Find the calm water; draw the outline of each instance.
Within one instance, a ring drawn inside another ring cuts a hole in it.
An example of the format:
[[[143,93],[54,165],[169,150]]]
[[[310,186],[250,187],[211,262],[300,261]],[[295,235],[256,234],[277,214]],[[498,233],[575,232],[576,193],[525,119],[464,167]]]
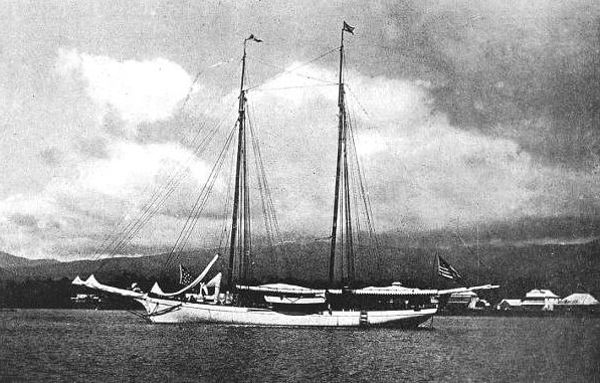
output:
[[[359,381],[380,382],[419,381],[484,382],[488,381],[567,382],[600,382],[600,319],[562,318],[438,317],[434,319],[434,329],[416,331],[381,329],[359,330],[307,329],[282,329],[205,325],[151,325],[126,312],[70,310],[20,310],[0,312],[0,381],[248,381],[327,381],[336,382]]]

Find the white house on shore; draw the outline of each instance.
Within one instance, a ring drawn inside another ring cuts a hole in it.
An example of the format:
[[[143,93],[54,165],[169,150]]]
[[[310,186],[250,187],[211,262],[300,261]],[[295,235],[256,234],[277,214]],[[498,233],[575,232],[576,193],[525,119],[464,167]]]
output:
[[[510,310],[535,311],[551,311],[554,309],[554,305],[558,304],[560,298],[550,290],[544,289],[534,289],[528,292],[527,292],[524,299],[503,299],[496,307],[496,309],[506,311]]]
[[[600,302],[591,295],[587,293],[574,293],[560,300],[554,309],[564,312],[581,313],[595,313],[600,312]]]
[[[499,310],[506,311],[518,309],[521,307],[521,299],[503,299],[496,305],[496,309]]]
[[[463,306],[470,309],[475,308],[475,305],[478,299],[478,295],[472,291],[468,291],[464,292],[460,292],[451,294],[450,299],[449,297],[448,305],[452,305]]]
[[[600,312],[600,302],[591,295],[586,293],[575,293],[561,299],[551,291],[546,289],[534,289],[525,294],[525,299],[504,299],[496,305],[496,310],[509,311],[554,311],[556,310],[564,312],[586,312],[591,313],[596,312]]]
[[[525,310],[533,310],[552,311],[554,307],[559,301],[560,297],[553,293],[552,291],[544,289],[533,289],[527,293],[521,303],[521,308]]]
[[[489,308],[490,304],[484,299],[480,299],[476,292],[470,291],[466,291],[464,292],[459,292],[451,294],[447,304],[447,309],[451,311],[478,310]]]
[[[600,302],[591,295],[586,293],[574,293],[560,300],[558,304],[560,305],[577,306],[583,306],[600,305]]]

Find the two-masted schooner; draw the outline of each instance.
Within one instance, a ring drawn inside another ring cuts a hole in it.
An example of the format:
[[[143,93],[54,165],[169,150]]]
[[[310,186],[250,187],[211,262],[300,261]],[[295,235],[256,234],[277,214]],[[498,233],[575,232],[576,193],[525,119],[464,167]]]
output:
[[[244,40],[244,47],[237,119],[237,152],[235,164],[235,182],[231,220],[227,282],[228,291],[221,291],[221,272],[206,283],[202,282],[219,255],[215,256],[202,273],[190,283],[178,291],[166,293],[156,283],[149,292],[118,288],[99,283],[93,275],[84,281],[77,277],[73,284],[134,299],[143,305],[147,313],[144,317],[155,323],[199,322],[267,326],[361,327],[372,326],[416,327],[437,313],[440,296],[460,291],[488,289],[498,287],[490,285],[441,290],[431,289],[408,288],[396,283],[389,286],[354,288],[354,236],[352,232],[348,166],[348,118],[346,110],[344,79],[344,34],[353,33],[354,28],[343,22],[341,34],[338,91],[338,138],[332,228],[330,240],[329,275],[330,288],[316,289],[282,283],[249,285],[246,278],[250,248],[249,203],[246,158],[247,148],[246,115],[247,90],[245,85],[246,53],[247,42],[261,42],[253,34]],[[340,252],[346,270],[341,279],[341,287],[334,285],[336,259]],[[191,290],[199,288],[200,294],[190,294]],[[340,241],[340,230],[344,235]]]

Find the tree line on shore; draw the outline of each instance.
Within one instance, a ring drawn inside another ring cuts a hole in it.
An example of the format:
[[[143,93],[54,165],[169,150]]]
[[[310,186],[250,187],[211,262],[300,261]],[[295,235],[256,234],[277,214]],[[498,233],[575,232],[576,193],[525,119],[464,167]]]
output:
[[[500,289],[481,293],[492,304],[504,298],[520,298],[528,291],[534,288],[550,289],[561,297],[576,292],[588,292],[595,296],[600,295],[600,241],[570,245],[484,246],[468,251],[459,246],[439,248],[424,246],[407,247],[385,238],[377,254],[357,251],[356,267],[357,271],[356,286],[383,285],[398,281],[407,286],[425,288],[445,288],[457,286],[452,282],[436,277],[435,256],[440,255],[450,262],[465,278],[464,284],[471,285],[491,283],[501,285]],[[70,283],[77,274],[84,279],[93,273],[101,283],[127,288],[135,281],[143,291],[148,291],[156,280],[166,292],[178,288],[178,271],[180,263],[198,274],[213,256],[215,250],[200,250],[185,253],[165,267],[167,254],[154,256],[130,258],[123,257],[108,260],[47,263],[28,267],[24,265],[0,273],[0,307],[45,308],[66,308],[74,306],[70,297],[83,290]],[[327,287],[327,241],[288,243],[277,249],[256,249],[251,283],[283,282],[316,287]],[[102,306],[118,308],[132,304],[106,297]],[[221,257],[207,278],[219,271],[227,270],[226,257]]]

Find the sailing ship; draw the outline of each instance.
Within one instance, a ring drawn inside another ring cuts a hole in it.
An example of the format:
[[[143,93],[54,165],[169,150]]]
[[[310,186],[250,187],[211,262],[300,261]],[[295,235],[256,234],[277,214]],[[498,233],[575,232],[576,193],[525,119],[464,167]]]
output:
[[[398,281],[388,286],[373,286],[358,288],[354,285],[354,249],[348,163],[348,116],[346,110],[344,79],[344,36],[348,33],[354,34],[353,28],[344,21],[341,32],[341,43],[339,47],[338,122],[337,163],[335,177],[334,200],[329,257],[329,288],[318,289],[283,283],[256,285],[249,284],[247,276],[250,262],[250,220],[247,160],[247,91],[245,80],[247,43],[262,41],[252,35],[244,40],[237,122],[237,151],[235,165],[235,181],[230,231],[226,292],[221,290],[222,272],[207,282],[202,282],[218,258],[217,253],[202,273],[180,290],[166,294],[156,282],[149,292],[143,292],[138,289],[124,289],[102,284],[92,275],[85,281],[77,277],[73,284],[133,299],[143,305],[146,311],[145,318],[154,323],[170,323],[197,322],[263,326],[346,327],[385,326],[415,328],[436,314],[441,297],[456,292],[489,289],[499,287],[488,285],[439,290],[403,287]],[[454,269],[445,263],[438,263],[439,269],[451,277]],[[342,280],[336,280],[335,265],[343,264],[346,270],[338,275]],[[200,293],[191,293],[198,288]]]

